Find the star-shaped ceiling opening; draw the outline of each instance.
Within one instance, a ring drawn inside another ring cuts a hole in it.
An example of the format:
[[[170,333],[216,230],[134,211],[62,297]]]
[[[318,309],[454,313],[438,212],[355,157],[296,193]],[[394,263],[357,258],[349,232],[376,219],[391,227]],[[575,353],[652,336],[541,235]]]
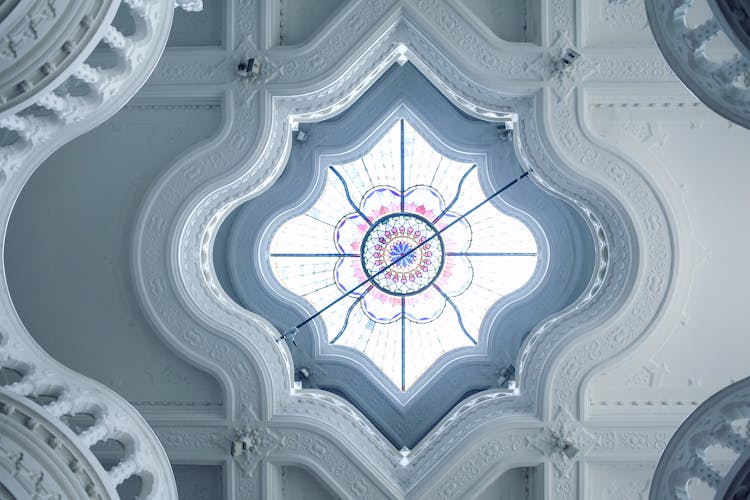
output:
[[[365,354],[402,391],[407,391],[438,358],[450,350],[477,345],[482,321],[489,309],[503,297],[523,286],[533,274],[537,261],[537,245],[531,232],[522,222],[499,211],[482,190],[476,165],[448,158],[433,149],[408,121],[399,118],[366,154],[348,163],[330,166],[321,196],[306,212],[284,223],[272,239],[270,258],[274,274],[283,286],[308,301],[317,311],[321,309],[330,344],[348,346]]]

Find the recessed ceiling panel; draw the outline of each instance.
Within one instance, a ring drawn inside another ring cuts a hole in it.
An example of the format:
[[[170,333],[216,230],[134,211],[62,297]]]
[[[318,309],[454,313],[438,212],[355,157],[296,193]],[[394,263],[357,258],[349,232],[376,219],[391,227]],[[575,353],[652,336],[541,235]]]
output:
[[[325,26],[338,10],[348,3],[348,0],[280,0],[280,28],[279,32],[280,40],[280,45],[288,46],[301,44],[312,38],[321,28]]]
[[[537,3],[532,0],[459,0],[474,15],[477,20],[484,24],[497,36],[503,40],[510,42],[536,42],[538,11]]]
[[[213,0],[203,1],[203,10],[198,12],[188,12],[181,9],[175,9],[174,19],[167,45],[169,47],[212,46],[222,46],[224,8],[225,2]]]

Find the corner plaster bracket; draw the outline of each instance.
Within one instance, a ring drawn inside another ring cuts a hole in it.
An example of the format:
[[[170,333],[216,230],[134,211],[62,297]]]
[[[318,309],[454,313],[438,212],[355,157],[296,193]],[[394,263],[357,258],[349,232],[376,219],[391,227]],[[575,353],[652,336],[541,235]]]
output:
[[[233,432],[234,436],[231,442],[231,446],[230,453],[235,462],[245,475],[251,477],[253,476],[258,465],[261,461],[266,459],[276,450],[285,446],[285,438],[272,431],[266,426],[259,422],[249,422],[241,426],[235,428]]]
[[[586,55],[581,53],[571,40],[568,32],[557,30],[555,40],[549,50],[551,70],[551,75],[549,81],[550,87],[558,103],[564,105],[568,103],[573,92],[582,85],[585,81],[599,70],[597,64],[589,59]],[[564,63],[567,52],[572,49],[579,57],[568,63]]]
[[[527,438],[527,442],[542,453],[553,465],[562,478],[570,478],[571,472],[575,464],[591,450],[597,443],[596,437],[584,428],[578,420],[574,418],[568,407],[559,406],[554,418],[539,434]]]

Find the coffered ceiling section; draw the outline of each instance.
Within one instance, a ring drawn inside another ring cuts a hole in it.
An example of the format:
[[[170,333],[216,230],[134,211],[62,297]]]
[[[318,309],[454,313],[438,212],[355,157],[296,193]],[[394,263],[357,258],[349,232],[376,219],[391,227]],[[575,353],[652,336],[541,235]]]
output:
[[[539,27],[541,0],[507,0],[503,1],[491,0],[459,0],[458,4],[470,12],[475,21],[483,25],[499,38],[509,42],[524,42],[539,43],[540,25]]]
[[[278,41],[281,46],[291,46],[303,44],[313,37],[331,18],[347,5],[348,0],[319,0],[312,2],[308,0],[277,0],[278,28]],[[276,2],[269,2],[272,10]]]

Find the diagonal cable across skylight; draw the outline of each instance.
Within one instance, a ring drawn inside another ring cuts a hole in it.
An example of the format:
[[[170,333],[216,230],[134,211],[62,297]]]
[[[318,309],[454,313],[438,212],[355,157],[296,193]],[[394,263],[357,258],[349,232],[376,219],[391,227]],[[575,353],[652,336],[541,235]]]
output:
[[[321,197],[307,212],[284,223],[272,239],[270,261],[274,273],[283,286],[303,297],[319,311],[347,292],[349,296],[325,310],[321,316],[327,328],[329,343],[354,348],[368,356],[402,392],[407,390],[441,355],[454,349],[476,345],[482,320],[492,305],[527,282],[536,267],[537,245],[529,229],[517,219],[505,215],[488,203],[470,211],[485,200],[476,165],[452,160],[435,151],[409,123],[403,119],[396,122],[365,156],[344,165],[330,165]],[[367,286],[356,287],[369,279]]]

